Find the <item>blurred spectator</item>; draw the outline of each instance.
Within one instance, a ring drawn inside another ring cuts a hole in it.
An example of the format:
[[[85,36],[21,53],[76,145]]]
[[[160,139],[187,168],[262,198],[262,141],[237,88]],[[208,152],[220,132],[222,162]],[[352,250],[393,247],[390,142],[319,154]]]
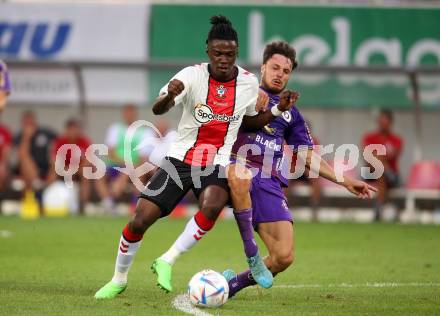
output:
[[[293,186],[297,184],[301,184],[310,186],[311,192],[309,201],[312,212],[312,220],[316,221],[318,218],[318,211],[321,199],[321,183],[319,177],[313,178],[309,178],[309,170],[306,168],[303,175],[297,179],[290,180],[289,185]],[[318,139],[312,132],[310,121],[307,120],[307,126],[314,145],[314,151],[319,152],[319,147],[320,143]],[[296,153],[292,158],[292,165],[291,169],[295,171],[296,161]]]
[[[10,172],[9,163],[10,152],[12,140],[12,136],[9,130],[4,126],[0,124],[0,191],[4,189],[7,184],[9,177]]]
[[[125,154],[130,158],[135,168],[138,166],[143,164],[146,160],[141,151],[135,149],[147,135],[147,130],[144,126],[136,130],[131,140],[130,147],[131,151],[129,153],[125,153],[125,140],[127,131],[130,125],[138,120],[138,107],[132,104],[125,104],[121,110],[122,120],[111,125],[107,132],[106,143],[109,148],[109,159],[107,163],[107,179],[110,183],[110,194],[113,199],[118,199],[130,183],[130,179],[128,175],[120,172],[114,168],[117,167],[126,167]],[[109,191],[106,187],[106,178],[98,180],[99,189],[103,192]],[[138,192],[134,189],[135,195],[133,195],[133,203],[135,203],[135,197],[137,197]]]
[[[58,177],[55,171],[55,162],[60,163],[56,159],[58,150],[64,145],[69,144],[76,144],[81,150],[79,158],[79,168],[77,173],[73,177],[74,180],[79,182],[79,198],[80,202],[79,209],[80,213],[83,213],[85,204],[90,198],[91,187],[90,180],[85,177],[82,172],[84,167],[91,166],[90,162],[85,157],[85,152],[92,142],[87,137],[82,134],[81,124],[76,119],[70,119],[66,122],[63,134],[55,139],[51,159],[51,168],[49,177],[49,181],[51,182],[55,181]],[[66,157],[64,163],[64,168],[66,171],[69,167],[74,153],[69,149],[66,154]]]
[[[31,190],[37,191],[42,189],[47,179],[50,166],[50,150],[56,135],[54,132],[47,128],[39,127],[36,118],[35,113],[31,111],[27,111],[22,114],[20,131],[14,138],[14,143],[17,147],[18,155],[19,176],[24,180],[26,191]]]
[[[0,125],[0,190],[3,190],[8,181],[10,172],[9,163],[9,159],[12,140],[12,136],[9,130],[4,126]],[[0,112],[2,112],[6,105],[8,96],[9,96],[11,90],[11,86],[9,74],[7,67],[4,61],[0,60]]]
[[[383,144],[386,148],[386,154],[376,156],[377,159],[381,161],[384,167],[384,173],[377,181],[377,186],[379,190],[377,195],[377,199],[375,203],[375,219],[376,221],[380,220],[384,203],[387,201],[388,193],[389,189],[399,186],[399,177],[398,160],[402,151],[403,145],[403,140],[397,135],[392,132],[393,114],[390,110],[382,109],[377,119],[377,130],[373,132],[365,134],[362,141],[363,148],[372,144]],[[373,168],[370,164],[370,171],[373,172]]]
[[[11,89],[11,85],[10,81],[9,74],[6,64],[1,60],[0,61],[0,113],[5,108],[8,96],[10,93]]]

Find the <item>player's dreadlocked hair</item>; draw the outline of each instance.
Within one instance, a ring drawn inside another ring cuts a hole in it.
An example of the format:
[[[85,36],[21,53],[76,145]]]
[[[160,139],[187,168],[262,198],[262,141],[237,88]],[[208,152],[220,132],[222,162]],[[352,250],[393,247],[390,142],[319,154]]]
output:
[[[292,63],[292,70],[296,68],[298,64],[296,60],[296,53],[295,49],[286,42],[284,41],[275,41],[271,43],[267,45],[266,45],[263,56],[263,64],[267,64],[266,63],[273,55],[278,54],[282,55],[290,59]]]
[[[231,40],[235,41],[238,46],[238,38],[237,33],[233,27],[229,19],[222,15],[219,15],[210,17],[210,22],[212,26],[208,34],[208,37],[206,41],[206,44],[211,41],[215,39],[224,40]]]

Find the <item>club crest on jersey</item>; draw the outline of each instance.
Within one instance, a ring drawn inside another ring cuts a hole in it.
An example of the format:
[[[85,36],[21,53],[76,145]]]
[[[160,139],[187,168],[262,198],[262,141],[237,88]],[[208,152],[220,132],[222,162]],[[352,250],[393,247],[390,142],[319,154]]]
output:
[[[283,119],[289,123],[291,122],[292,118],[291,112],[289,111],[285,111],[282,113],[282,117],[285,118]]]
[[[219,85],[221,86],[216,87],[216,91],[217,93],[216,97],[220,99],[222,99],[226,98],[227,87],[226,89],[223,85]]]
[[[200,123],[204,124],[214,120],[214,121],[225,122],[230,122],[237,121],[241,118],[240,117],[239,115],[228,116],[230,115],[214,113],[210,106],[204,104],[198,103],[194,108],[194,116],[196,120]]]

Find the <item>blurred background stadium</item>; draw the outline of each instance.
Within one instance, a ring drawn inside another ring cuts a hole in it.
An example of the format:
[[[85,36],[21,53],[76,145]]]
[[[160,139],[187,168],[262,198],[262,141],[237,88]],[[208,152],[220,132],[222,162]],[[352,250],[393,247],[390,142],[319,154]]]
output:
[[[21,132],[23,111],[34,111],[39,126],[47,127],[57,134],[63,133],[65,121],[72,117],[81,121],[83,134],[94,143],[106,143],[109,126],[121,120],[121,108],[126,104],[133,104],[140,107],[139,118],[155,122],[150,106],[158,91],[175,72],[189,64],[205,61],[204,42],[208,28],[208,17],[219,12],[229,16],[238,30],[240,42],[239,64],[258,74],[264,44],[275,39],[284,39],[295,47],[299,56],[300,65],[289,86],[302,94],[298,105],[312,127],[313,133],[322,145],[361,144],[363,135],[375,129],[379,109],[388,108],[394,113],[394,131],[405,142],[399,159],[400,187],[390,192],[390,213],[407,210],[406,221],[439,222],[439,195],[438,166],[440,152],[438,139],[440,116],[440,32],[440,12],[436,1],[258,1],[239,4],[232,1],[208,1],[201,5],[196,1],[155,1],[148,3],[141,1],[1,1],[0,6],[0,58],[9,64],[12,82],[12,91],[8,107],[1,116],[2,123],[14,136]],[[331,212],[320,212],[320,219],[355,218],[369,221],[372,216],[362,212],[374,208],[371,202],[349,201],[348,195],[323,183],[319,206]],[[17,213],[21,206],[13,201],[20,200],[23,185],[20,181],[18,146],[17,140],[7,163],[16,170],[10,174],[2,200],[4,214]],[[289,190],[291,205],[298,210],[297,218],[311,218],[307,214],[309,189],[299,186]],[[166,117],[173,129],[177,126],[181,111],[175,109]],[[99,198],[92,185],[91,202],[97,202]],[[358,174],[363,164],[361,159],[353,174]],[[354,212],[340,213],[341,208]],[[332,162],[332,153],[325,157]]]
[[[389,109],[394,116],[392,130],[403,142],[403,150],[398,158],[400,180],[381,207],[381,219],[394,224],[373,223],[378,205],[376,199],[368,201],[353,198],[343,189],[323,181],[293,182],[287,191],[290,206],[296,219],[297,258],[294,267],[277,276],[274,288],[263,292],[250,289],[213,313],[224,315],[404,315],[439,315],[440,259],[439,255],[440,191],[440,1],[359,0],[185,1],[26,1],[0,0],[0,59],[8,64],[12,85],[8,106],[0,115],[0,205],[0,315],[141,315],[173,315],[185,310],[175,298],[156,290],[153,276],[146,273],[146,265],[169,246],[185,225],[187,215],[197,210],[191,195],[175,211],[172,219],[163,219],[149,231],[130,274],[130,287],[119,299],[109,302],[95,302],[93,294],[111,274],[117,237],[133,209],[137,194],[124,176],[116,180],[113,170],[108,168],[105,181],[82,182],[81,173],[76,179],[75,189],[68,189],[54,173],[54,151],[72,138],[82,149],[91,143],[108,145],[117,155],[126,125],[137,118],[154,122],[167,137],[159,140],[147,130],[137,138],[152,137],[150,146],[139,153],[136,159],[157,162],[174,136],[181,113],[176,107],[160,121],[152,115],[151,104],[159,90],[173,74],[185,66],[206,61],[205,44],[210,16],[221,13],[229,17],[238,31],[240,46],[239,64],[258,74],[265,43],[278,39],[286,40],[296,48],[300,63],[288,86],[302,93],[297,106],[310,123],[314,137],[323,145],[353,144],[362,149],[367,134],[378,129],[378,119],[381,109]],[[173,279],[177,293],[183,293],[191,276],[197,271],[209,267],[220,271],[228,266],[240,271],[244,265],[239,237],[234,221],[220,221],[202,244],[175,265]],[[364,164],[361,154],[359,162],[349,174],[358,177]],[[107,158],[108,167],[119,165],[118,157]],[[334,161],[334,152],[323,157],[329,161]],[[201,315],[211,315],[205,311],[192,312]],[[86,216],[76,216],[81,210]]]

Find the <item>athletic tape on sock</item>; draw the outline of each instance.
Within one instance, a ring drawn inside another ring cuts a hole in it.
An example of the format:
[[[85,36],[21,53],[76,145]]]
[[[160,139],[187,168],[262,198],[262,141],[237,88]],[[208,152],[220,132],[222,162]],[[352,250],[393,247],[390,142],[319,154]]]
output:
[[[129,229],[129,225],[127,224],[124,228],[123,232],[122,233],[123,238],[128,242],[133,243],[142,240],[144,234],[134,233]]]
[[[195,221],[198,226],[205,231],[207,231],[211,230],[215,223],[215,221],[207,218],[206,217],[201,211],[199,211],[195,214],[194,219]]]

